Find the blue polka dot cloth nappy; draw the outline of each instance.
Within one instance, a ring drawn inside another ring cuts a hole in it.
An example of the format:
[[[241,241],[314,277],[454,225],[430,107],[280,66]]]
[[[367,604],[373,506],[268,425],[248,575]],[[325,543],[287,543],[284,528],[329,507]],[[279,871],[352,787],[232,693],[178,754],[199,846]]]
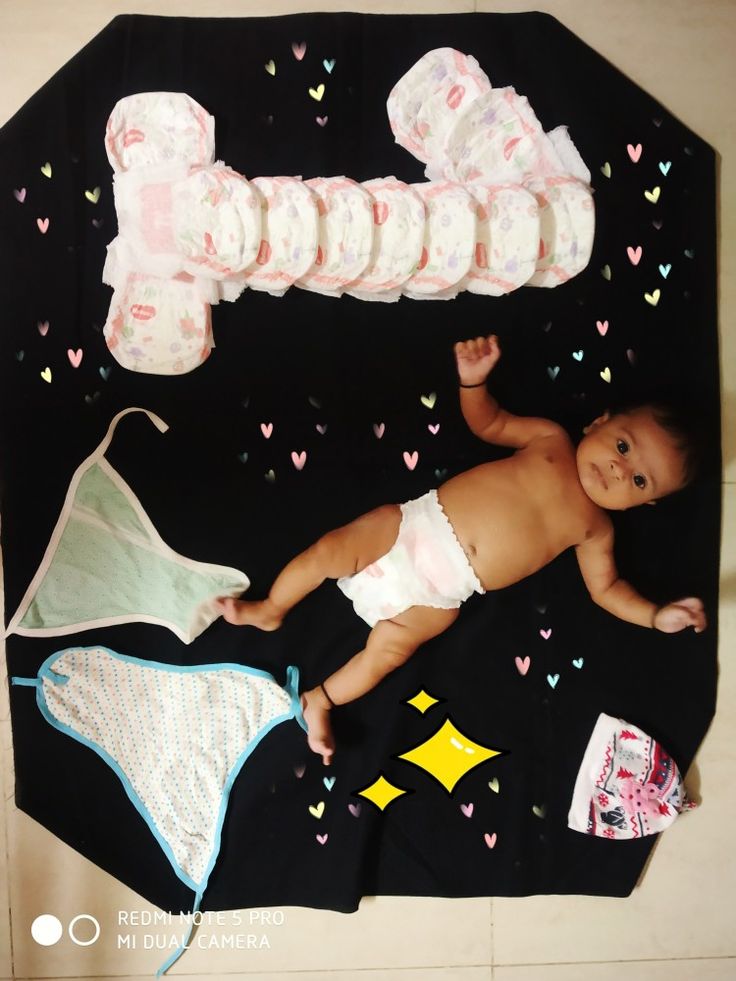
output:
[[[139,659],[100,646],[69,648],[54,653],[43,663],[36,678],[12,678],[13,684],[35,688],[38,708],[52,726],[96,752],[116,772],[129,798],[148,825],[178,877],[197,894],[193,909],[198,910],[211,872],[217,860],[231,787],[245,762],[266,734],[281,723],[295,718],[306,729],[298,697],[298,670],[289,666],[283,689],[268,672],[232,663],[180,666]],[[185,948],[178,949],[159,973],[171,966]]]

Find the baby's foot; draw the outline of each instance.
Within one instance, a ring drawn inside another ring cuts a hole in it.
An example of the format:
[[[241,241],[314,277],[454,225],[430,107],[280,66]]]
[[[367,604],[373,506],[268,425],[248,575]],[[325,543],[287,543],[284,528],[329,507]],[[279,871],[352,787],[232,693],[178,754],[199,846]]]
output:
[[[329,710],[321,693],[317,688],[303,694],[301,702],[304,718],[308,728],[307,737],[309,746],[316,753],[322,756],[323,764],[329,765],[333,757],[335,746],[329,715]]]
[[[252,625],[264,631],[274,631],[281,625],[282,617],[274,612],[269,600],[257,601],[245,601],[236,599],[232,597],[220,597],[215,600],[215,605],[225,620],[233,625]]]

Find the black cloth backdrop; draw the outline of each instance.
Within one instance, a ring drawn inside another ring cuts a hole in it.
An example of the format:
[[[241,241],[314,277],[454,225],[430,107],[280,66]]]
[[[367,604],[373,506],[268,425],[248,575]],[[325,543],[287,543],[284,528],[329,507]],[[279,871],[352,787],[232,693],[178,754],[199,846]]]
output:
[[[510,411],[555,417],[576,433],[611,401],[667,383],[704,410],[709,438],[718,439],[718,361],[715,297],[715,153],[657,102],[546,14],[382,16],[341,13],[227,20],[120,16],[65,65],[0,131],[2,537],[8,622],[44,552],[73,471],[98,442],[116,410],[133,405],[151,408],[172,426],[161,436],[142,415],[122,422],[108,456],[136,492],[165,541],[185,555],[242,568],[252,580],[251,596],[262,597],[284,562],[324,532],[377,505],[416,497],[448,476],[502,453],[469,435],[459,411],[451,345],[459,339],[495,330],[505,351],[491,385]],[[720,497],[716,465],[696,486],[657,507],[634,510],[616,518],[620,571],[655,601],[702,594],[712,623],[707,633],[667,636],[617,621],[590,602],[571,553],[511,589],[468,601],[456,625],[363,699],[334,713],[338,747],[330,789],[296,722],[280,726],[263,741],[236,781],[204,909],[290,904],[352,911],[366,894],[458,896],[578,893],[626,896],[637,882],[654,840],[613,843],[568,831],[566,821],[575,775],[598,712],[621,716],[661,740],[683,769],[689,765],[714,712]],[[598,229],[591,263],[581,275],[556,290],[525,288],[499,299],[464,294],[452,302],[369,303],[291,290],[281,299],[252,291],[212,309],[216,348],[207,364],[180,378],[133,374],[114,363],[101,334],[112,292],[100,282],[106,245],[117,233],[110,172],[103,144],[105,121],[119,97],[145,90],[186,91],[216,117],[216,156],[243,174],[423,178],[422,165],[393,141],[384,105],[393,83],[426,51],[443,45],[475,55],[495,86],[510,84],[527,97],[546,130],[564,122],[593,174]],[[18,806],[88,857],[163,909],[190,909],[192,900],[112,772],[97,756],[45,723],[28,688],[11,689]],[[304,685],[315,684],[361,647],[368,630],[333,583],[326,583],[289,616],[280,632],[265,635],[218,622],[188,647],[163,628],[136,624],[53,639],[7,638],[8,674],[30,676],[55,649],[100,643],[127,654],[184,665],[236,660],[283,676],[287,663],[300,666]],[[436,730],[446,714],[470,738],[506,752],[474,770],[449,795],[433,778],[395,757]],[[411,792],[382,811],[353,794],[381,773]],[[403,702],[422,688],[444,701],[423,715]],[[297,472],[290,451],[307,451],[307,464]],[[640,244],[643,259],[634,267],[625,250]],[[66,352],[82,348],[83,362],[73,369]],[[307,92],[322,81],[326,90],[319,104]],[[529,655],[531,668],[521,676],[514,659]],[[658,286],[662,295],[656,308],[643,298]],[[402,458],[415,449],[420,457],[412,472]],[[302,61],[292,54],[292,42],[307,42]],[[326,808],[318,820],[307,809],[321,800]],[[263,421],[275,425],[270,440],[260,433]],[[83,194],[100,186],[97,205]],[[656,205],[643,194],[660,186]],[[643,145],[638,163],[626,150]],[[43,235],[35,219],[51,220]]]

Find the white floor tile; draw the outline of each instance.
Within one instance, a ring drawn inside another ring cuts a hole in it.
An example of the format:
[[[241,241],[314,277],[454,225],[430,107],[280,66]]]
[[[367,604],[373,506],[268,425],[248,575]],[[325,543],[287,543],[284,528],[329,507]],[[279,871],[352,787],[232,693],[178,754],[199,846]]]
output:
[[[348,10],[369,13],[456,13],[471,12],[474,8],[473,0],[402,0],[400,5],[394,0],[270,0],[267,4],[260,0],[178,0],[174,7],[163,0],[139,0],[132,7],[128,0],[75,0],[71,3],[59,4],[49,0],[35,0],[30,4],[0,3],[1,29],[0,36],[0,125],[7,121],[33,93],[117,15],[130,13],[200,17],[245,17],[322,11],[337,12]]]
[[[736,639],[736,486],[726,489],[719,713],[697,760],[704,804],[664,834],[642,885],[629,900],[553,897],[494,901],[495,957],[494,981],[613,981],[623,974],[631,981],[733,981],[736,949],[730,912],[736,884],[728,817],[734,806],[733,780],[736,739],[736,673],[730,653]],[[243,956],[190,950],[171,973],[196,981],[218,977],[267,981],[490,981],[490,948],[488,902],[387,899],[368,904],[353,916],[289,909],[286,930],[258,962],[248,959],[249,974],[243,974]],[[618,1],[538,0],[532,7],[552,13],[652,93],[721,152],[721,271],[733,270],[736,244],[736,198],[733,193],[736,152],[735,102],[717,98],[733,80],[731,54],[736,8],[729,0],[714,0],[698,12],[691,0]],[[101,921],[113,925],[117,909],[150,909],[144,901],[86,861],[12,806],[0,811],[0,981],[12,976],[6,890],[6,824],[11,843],[10,877],[17,978],[117,977],[119,981],[148,981],[162,959],[158,951],[126,952],[124,964],[108,942],[84,949],[70,945],[41,949],[30,940],[29,923],[42,910],[78,911],[89,896]],[[130,12],[129,0],[34,0],[34,4],[0,4],[0,125],[69,58],[116,14]],[[270,0],[268,13],[320,10],[459,12],[473,9],[473,2],[343,2],[339,0]],[[723,328],[724,445],[736,447],[736,331]],[[176,12],[185,16],[262,16],[264,0],[178,0]],[[721,275],[721,320],[725,326],[736,305],[736,276]],[[0,724],[5,799],[13,789],[7,725]],[[477,3],[478,10],[531,10],[528,0],[492,0]],[[142,14],[170,12],[163,0],[138,0],[134,9]],[[0,689],[0,720],[8,718],[4,685]],[[727,479],[736,480],[736,457],[731,456]],[[682,51],[688,52],[687,71],[682,70]],[[686,959],[697,954],[714,955],[706,959]],[[455,962],[457,967],[430,967]],[[120,970],[136,972],[125,979]]]
[[[624,978],[628,981],[695,981],[732,981],[736,976],[736,960],[729,958],[712,959],[649,961],[620,961],[613,963],[592,963],[503,967],[494,967],[493,981],[619,981]]]
[[[491,964],[490,927],[490,900],[452,900],[405,898],[366,900],[358,912],[350,915],[300,908],[284,908],[284,924],[277,926],[248,925],[248,914],[223,913],[221,925],[204,923],[193,936],[190,947],[169,974],[215,974],[239,973],[246,966],[250,972],[385,970],[403,968],[471,967]],[[11,859],[10,882],[15,973],[20,977],[87,976],[102,978],[125,971],[132,974],[153,974],[173,951],[167,947],[171,937],[184,933],[177,920],[153,926],[119,926],[119,911],[158,912],[137,895],[93,865],[19,810],[7,815]],[[100,941],[89,947],[76,946],[66,933],[55,946],[41,947],[31,938],[30,925],[43,912],[56,916],[65,926],[79,913],[89,913],[100,922]],[[118,935],[131,934],[130,946],[119,946]],[[241,949],[226,949],[239,942]]]
[[[0,789],[3,793],[3,797],[0,801],[0,978],[12,976],[13,970],[12,965],[9,909],[10,911],[10,901],[8,883],[8,857],[6,830],[6,812],[4,802],[4,792],[3,780],[0,776]]]
[[[369,971],[359,970],[337,971],[296,971],[269,973],[242,973],[192,974],[180,975],[188,981],[213,981],[214,977],[226,981],[287,981],[491,981],[491,966],[484,967],[444,968]],[[114,981],[151,981],[151,977],[144,975],[115,975]],[[89,977],[82,978],[59,977],[55,978],[44,978],[44,981],[89,981]],[[37,981],[18,977],[14,981]],[[176,973],[172,972],[166,976],[174,977]],[[0,981],[11,981],[1,977]]]
[[[8,877],[8,862],[6,801],[10,800],[13,792],[12,773],[12,765],[8,766],[8,761],[11,756],[10,739],[9,703],[7,685],[7,672],[3,637],[0,636],[0,977],[4,976],[11,977],[13,972],[10,927],[10,899]],[[4,600],[2,570],[2,556],[0,552],[0,610],[4,609]]]
[[[682,817],[662,835],[641,885],[626,899],[545,896],[494,900],[494,955],[496,964],[631,960],[682,957],[722,957],[736,954],[736,939],[733,933],[732,897],[736,892],[736,864],[733,860],[732,826],[728,818],[734,803],[733,779],[736,741],[736,664],[731,654],[736,644],[736,597],[733,587],[724,589],[721,602],[719,695],[716,717],[696,759],[702,806]],[[724,577],[729,581],[736,547],[736,487],[729,485],[724,491]]]
[[[736,5],[730,0],[710,0],[706,6],[689,0],[618,0],[614,4],[604,0],[534,0],[478,0],[476,10],[483,13],[515,13],[533,10],[551,14],[667,108],[719,152],[718,235],[719,267],[718,299],[720,314],[723,440],[726,480],[736,482],[736,333],[731,312],[736,309],[736,277],[730,274],[736,267],[736,195],[732,192],[736,182],[736,106],[731,99],[725,109],[717,93],[733,89],[733,40],[736,33]]]

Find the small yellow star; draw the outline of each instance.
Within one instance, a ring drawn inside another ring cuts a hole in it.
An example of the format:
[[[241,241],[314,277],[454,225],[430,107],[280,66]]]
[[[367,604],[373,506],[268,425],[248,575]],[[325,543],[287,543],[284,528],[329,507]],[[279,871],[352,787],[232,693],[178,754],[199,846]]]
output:
[[[381,774],[374,782],[362,790],[354,792],[358,795],[364,797],[383,811],[391,803],[396,799],[411,791],[397,787],[391,783]]]
[[[432,696],[423,689],[414,696],[405,702],[423,714],[431,707],[440,701]]]

